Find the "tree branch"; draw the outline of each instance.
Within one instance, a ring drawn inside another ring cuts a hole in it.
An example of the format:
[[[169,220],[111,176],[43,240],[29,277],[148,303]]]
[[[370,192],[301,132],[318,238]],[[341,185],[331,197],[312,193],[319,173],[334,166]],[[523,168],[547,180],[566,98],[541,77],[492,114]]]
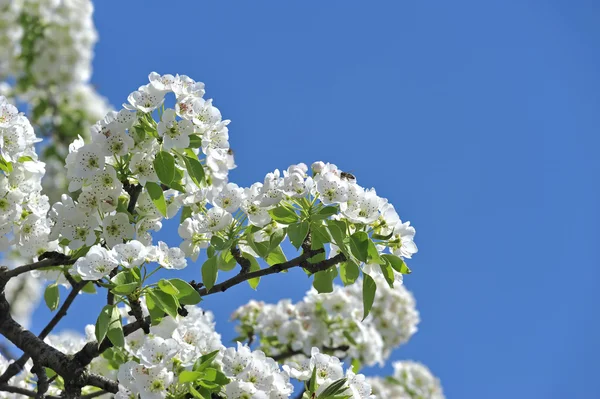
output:
[[[26,396],[33,398],[35,398],[37,394],[33,391],[18,387],[5,384],[0,384],[0,391],[18,394]]]
[[[123,186],[126,192],[129,193],[130,197],[129,203],[127,209],[127,211],[131,214],[133,214],[137,200],[142,190],[142,186],[140,184],[134,185],[133,185],[127,181],[128,182],[125,182]]]
[[[68,308],[69,308],[79,292],[88,281],[75,282],[71,277],[72,290],[69,294],[65,301],[56,314],[38,335],[38,338],[42,340],[46,338],[54,328],[67,313]],[[29,353],[24,353],[18,360],[10,364],[5,371],[0,377],[0,383],[6,383],[8,380],[22,371],[26,363],[30,357]]]
[[[316,255],[324,252],[323,248],[307,251],[293,259],[283,263],[276,264],[270,267],[247,273],[241,273],[221,283],[214,285],[209,292],[205,287],[198,290],[200,296],[207,296],[219,292],[223,292],[232,287],[240,283],[251,279],[281,272],[290,269],[294,267],[301,266],[313,274],[319,271],[325,270],[330,267],[338,263],[345,261],[346,257],[342,252],[332,258],[313,264],[306,261]]]
[[[9,279],[24,273],[46,267],[64,265],[70,265],[75,263],[75,259],[72,259],[66,255],[56,252],[45,252],[39,257],[40,261],[29,264],[20,266],[13,269],[8,269],[5,267],[0,268],[0,287],[5,286]]]

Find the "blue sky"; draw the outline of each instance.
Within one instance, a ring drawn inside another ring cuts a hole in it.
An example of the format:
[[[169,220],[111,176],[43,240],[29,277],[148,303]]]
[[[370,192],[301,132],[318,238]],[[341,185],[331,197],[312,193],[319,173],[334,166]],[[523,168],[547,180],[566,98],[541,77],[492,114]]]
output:
[[[105,0],[96,4],[95,18],[101,39],[96,48],[94,82],[116,107],[147,78],[149,72],[186,74],[207,84],[207,94],[232,122],[229,132],[239,168],[231,172],[231,180],[243,186],[262,179],[265,173],[297,162],[330,161],[356,175],[362,185],[372,187],[395,204],[402,218],[415,224],[420,251],[410,264],[414,273],[405,279],[406,286],[415,293],[422,320],[418,334],[392,358],[421,360],[441,378],[448,398],[600,398],[600,386],[594,383],[598,368],[600,322],[596,316],[599,303],[599,159],[600,54],[598,50],[600,5],[592,1],[324,1],[272,1],[182,2]],[[263,280],[257,293],[245,287],[206,299],[203,305],[217,314],[218,328],[226,339],[234,336],[227,319],[234,308],[252,298],[274,301],[285,296],[298,300],[310,284],[302,272]],[[75,305],[63,327],[74,327],[95,321],[95,305],[89,297]],[[199,264],[187,268],[186,277],[200,279]],[[160,237],[174,243],[174,225]],[[34,322],[34,332],[45,323],[45,317]]]

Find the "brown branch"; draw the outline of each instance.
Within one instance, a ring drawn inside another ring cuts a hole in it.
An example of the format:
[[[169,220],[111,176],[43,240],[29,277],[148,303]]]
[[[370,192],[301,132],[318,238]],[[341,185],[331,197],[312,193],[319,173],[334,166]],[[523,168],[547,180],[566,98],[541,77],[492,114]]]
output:
[[[37,396],[36,392],[22,388],[5,384],[0,384],[0,391],[18,394],[34,398]]]
[[[241,252],[239,248],[237,246],[233,246],[230,251],[230,252],[236,261],[241,267],[240,274],[246,273],[250,270],[251,264],[250,260],[243,257]]]
[[[94,374],[88,374],[85,379],[85,385],[89,385],[97,387],[107,392],[114,393],[118,393],[118,382],[114,381],[100,375]]]
[[[232,287],[242,282],[255,278],[262,277],[267,275],[279,273],[297,266],[301,266],[312,273],[324,270],[338,263],[345,261],[346,257],[341,253],[331,258],[314,264],[307,262],[307,259],[324,252],[323,248],[308,251],[293,259],[282,263],[276,264],[270,267],[247,273],[241,273],[221,283],[214,285],[209,292],[205,287],[198,290],[200,296],[207,296],[219,292],[223,292]]]
[[[13,269],[8,269],[5,267],[0,268],[0,287],[5,286],[9,279],[30,271],[39,269],[45,267],[64,265],[70,265],[75,263],[75,259],[72,259],[66,255],[56,252],[46,252],[39,257],[40,261],[29,264],[20,266]]]
[[[79,292],[88,281],[75,282],[71,276],[67,274],[71,278],[72,284],[72,289],[65,301],[56,314],[38,335],[38,338],[42,340],[46,338],[54,328],[67,313],[67,311],[76,297],[77,297]],[[18,360],[10,364],[5,371],[0,377],[0,383],[6,383],[11,378],[23,370],[26,363],[30,357],[29,353],[24,353]]]
[[[49,387],[49,381],[44,367],[40,366],[39,364],[35,363],[33,369],[32,367],[32,372],[36,373],[37,379],[37,390],[36,399],[43,399]]]
[[[128,182],[125,182],[123,186],[125,190],[130,196],[129,205],[128,203],[127,211],[131,214],[133,214],[137,200],[142,190],[142,186],[140,184],[134,185],[133,185],[127,181]]]

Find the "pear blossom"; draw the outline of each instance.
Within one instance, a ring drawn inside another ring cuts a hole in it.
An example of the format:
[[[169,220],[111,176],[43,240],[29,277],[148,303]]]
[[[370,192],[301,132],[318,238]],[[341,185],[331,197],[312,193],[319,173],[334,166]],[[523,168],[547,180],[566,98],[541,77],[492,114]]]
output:
[[[118,263],[114,256],[113,252],[106,249],[98,245],[93,245],[86,255],[78,259],[73,266],[74,272],[80,276],[84,280],[97,280],[106,276],[114,269],[118,266]]]
[[[123,240],[132,238],[134,234],[134,227],[130,222],[128,216],[124,213],[120,212],[113,215],[109,215],[105,217],[102,224],[103,230],[103,236],[107,245],[111,248],[118,244],[123,243]]]

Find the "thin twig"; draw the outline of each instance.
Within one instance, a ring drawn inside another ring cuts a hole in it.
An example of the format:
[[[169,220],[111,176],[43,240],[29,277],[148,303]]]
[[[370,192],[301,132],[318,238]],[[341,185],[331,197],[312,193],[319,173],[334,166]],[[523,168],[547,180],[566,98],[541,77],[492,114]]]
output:
[[[0,391],[18,394],[34,398],[36,397],[36,392],[22,388],[5,384],[0,384]]]
[[[72,259],[66,255],[56,252],[46,252],[40,256],[40,261],[10,269],[0,270],[0,285],[5,285],[8,280],[19,275],[27,272],[45,267],[64,265],[70,265],[75,263],[75,259]]]

